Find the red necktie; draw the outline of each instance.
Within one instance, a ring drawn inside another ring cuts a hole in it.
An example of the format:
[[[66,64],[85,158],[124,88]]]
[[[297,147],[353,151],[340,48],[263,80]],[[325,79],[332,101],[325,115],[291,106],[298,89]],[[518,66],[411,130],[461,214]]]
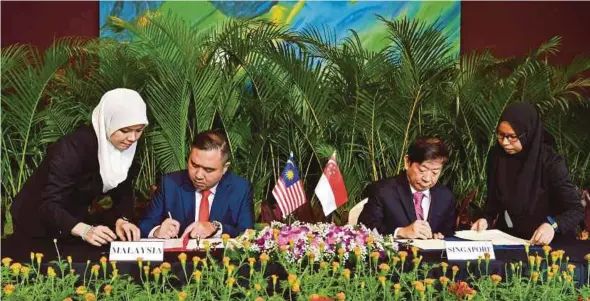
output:
[[[202,192],[201,190],[202,197],[200,202],[199,213],[199,217],[198,221],[201,222],[205,222],[209,221],[209,202],[208,198],[212,191],[208,190],[203,190]]]
[[[418,220],[422,220],[424,219],[422,206],[421,203],[422,200],[424,196],[424,193],[418,191],[413,194],[413,200],[417,218]]]

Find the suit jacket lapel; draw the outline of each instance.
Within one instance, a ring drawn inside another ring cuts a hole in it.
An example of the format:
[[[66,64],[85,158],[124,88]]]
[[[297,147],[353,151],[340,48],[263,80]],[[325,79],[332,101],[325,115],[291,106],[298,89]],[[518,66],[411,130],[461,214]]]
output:
[[[231,184],[228,178],[228,172],[223,176],[218,185],[214,197],[210,214],[210,220],[214,220],[221,221],[223,217],[223,215],[227,210],[229,204],[228,200],[230,189]]]
[[[398,179],[398,183],[397,188],[400,198],[402,204],[405,210],[407,216],[411,223],[417,219],[415,210],[413,202],[413,197],[410,189],[410,185],[408,181],[406,173],[402,172]]]
[[[436,185],[431,188],[430,189],[430,205],[427,220],[431,226],[432,227],[433,227],[435,220],[432,218],[436,217],[435,211],[436,212],[438,211],[437,207],[436,209],[437,203],[435,199],[436,195],[437,189]]]
[[[191,223],[195,221],[195,201],[196,203],[195,194],[196,190],[191,182],[187,176],[181,188],[182,192],[181,193],[183,207],[184,217],[186,222],[186,226],[190,225]]]

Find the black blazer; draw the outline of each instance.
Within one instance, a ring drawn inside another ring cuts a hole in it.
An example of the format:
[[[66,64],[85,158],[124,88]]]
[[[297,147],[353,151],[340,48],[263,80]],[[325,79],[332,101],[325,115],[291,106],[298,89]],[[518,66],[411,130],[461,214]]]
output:
[[[38,167],[29,178],[14,199],[11,209],[15,235],[20,235],[39,238],[46,237],[50,238],[71,236],[70,231],[78,222],[85,222],[91,224],[88,208],[92,201],[103,195],[102,190],[103,184],[100,174],[98,159],[98,141],[93,127],[85,125],[66,135],[49,147],[46,155]],[[131,180],[134,172],[130,170],[127,179],[116,187],[108,192],[113,202],[113,209],[106,216],[104,220],[96,222],[114,229],[114,222],[121,217],[132,217],[134,206],[134,200]]]
[[[405,171],[396,176],[380,180],[369,185],[366,190],[368,201],[364,207],[359,217],[359,222],[371,229],[376,229],[381,234],[393,234],[396,228],[408,226],[416,220],[416,214],[413,202],[413,198],[408,180]],[[456,219],[456,209],[455,200],[451,191],[440,183],[438,183],[430,189],[431,204],[427,218],[433,233],[441,233],[446,236],[450,236],[454,235]]]

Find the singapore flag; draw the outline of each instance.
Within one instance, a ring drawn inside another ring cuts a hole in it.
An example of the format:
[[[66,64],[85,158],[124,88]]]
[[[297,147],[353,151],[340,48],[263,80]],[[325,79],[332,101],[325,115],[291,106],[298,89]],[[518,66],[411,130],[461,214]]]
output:
[[[348,198],[346,189],[343,178],[336,161],[335,152],[330,158],[316,187],[315,192],[322,205],[325,216],[327,216],[343,204],[347,202]]]

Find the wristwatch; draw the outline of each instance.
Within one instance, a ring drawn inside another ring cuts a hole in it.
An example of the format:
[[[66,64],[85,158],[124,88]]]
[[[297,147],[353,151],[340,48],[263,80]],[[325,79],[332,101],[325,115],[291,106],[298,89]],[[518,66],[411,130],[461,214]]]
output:
[[[559,231],[558,230],[558,225],[554,219],[550,216],[547,216],[547,219],[550,225],[551,225],[555,232]]]
[[[222,227],[220,222],[216,221],[212,221],[213,226],[215,227],[215,231],[214,234],[216,234],[221,228]]]

